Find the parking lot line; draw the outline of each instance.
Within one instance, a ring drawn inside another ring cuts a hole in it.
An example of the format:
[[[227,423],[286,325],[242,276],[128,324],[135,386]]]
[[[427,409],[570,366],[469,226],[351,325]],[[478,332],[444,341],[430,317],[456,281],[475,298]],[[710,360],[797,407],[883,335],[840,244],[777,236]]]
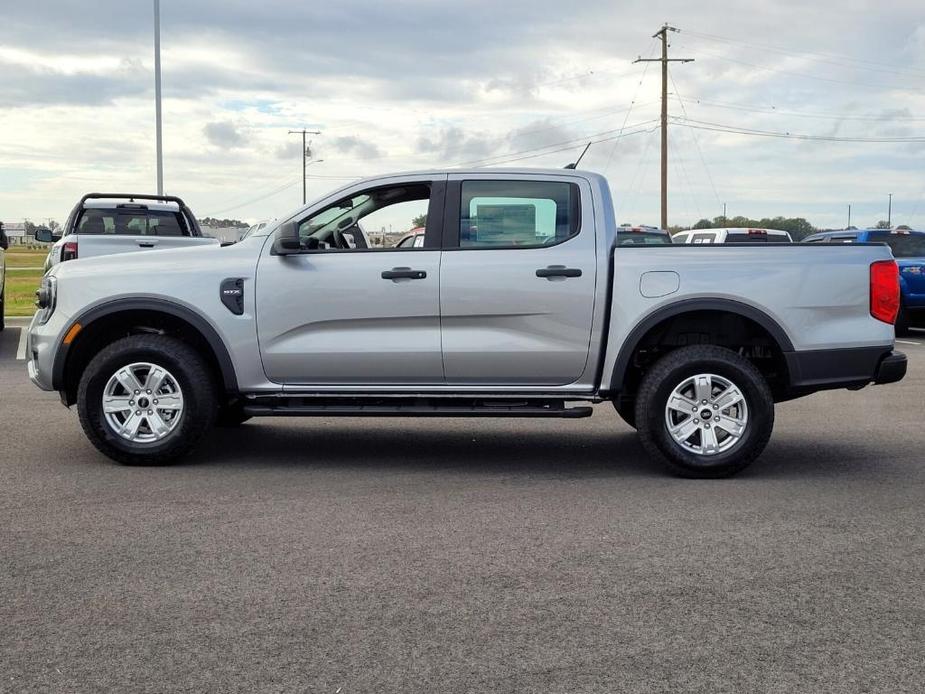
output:
[[[27,330],[24,326],[20,330],[20,334],[16,358],[18,360],[25,360],[26,356],[26,352]]]

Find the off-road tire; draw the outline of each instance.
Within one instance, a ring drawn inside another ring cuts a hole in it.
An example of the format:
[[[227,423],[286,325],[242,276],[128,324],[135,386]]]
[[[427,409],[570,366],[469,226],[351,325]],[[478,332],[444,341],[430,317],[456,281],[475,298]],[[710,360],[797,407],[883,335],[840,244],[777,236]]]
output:
[[[635,396],[630,397],[624,396],[617,396],[612,402],[616,411],[623,421],[632,428],[636,429],[636,400]]]
[[[734,351],[717,346],[697,345],[677,349],[662,357],[643,377],[636,399],[636,418],[638,432],[643,446],[648,453],[666,465],[671,472],[680,476],[692,478],[717,478],[730,476],[745,468],[759,456],[767,444],[773,429],[774,405],[770,389],[764,377],[752,363]],[[684,448],[671,437],[665,418],[666,405],[674,389],[686,379],[701,373],[710,373],[732,381],[743,394],[748,411],[748,422],[741,439],[727,451],[708,456],[698,454]]]
[[[218,410],[215,422],[215,427],[230,428],[238,427],[250,419],[251,415],[244,414],[242,403],[227,403],[220,406]]]
[[[77,396],[77,404],[80,421],[86,435],[97,449],[115,461],[128,465],[163,465],[171,463],[188,453],[197,445],[213,424],[218,408],[214,380],[206,362],[191,346],[181,340],[168,336],[143,334],[122,338],[102,349],[87,366],[81,376]],[[106,383],[119,368],[135,362],[148,362],[165,368],[175,377],[182,392],[184,409],[179,423],[163,440],[151,443],[139,444],[120,437],[109,427],[103,415],[102,396]]]

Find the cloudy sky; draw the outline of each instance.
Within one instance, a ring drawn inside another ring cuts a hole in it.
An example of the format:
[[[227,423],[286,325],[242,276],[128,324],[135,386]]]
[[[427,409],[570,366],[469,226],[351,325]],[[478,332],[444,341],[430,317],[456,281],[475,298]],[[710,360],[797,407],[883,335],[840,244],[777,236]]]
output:
[[[925,18],[920,0],[720,3],[532,0],[528,1],[438,0],[161,0],[164,101],[165,189],[184,197],[197,214],[252,220],[283,215],[301,202],[300,140],[286,131],[303,127],[323,131],[314,138],[309,197],[366,175],[396,170],[497,164],[562,167],[595,141],[581,166],[609,175],[620,222],[658,224],[658,65],[632,64],[636,56],[656,56],[654,33],[665,20],[682,30],[672,36],[671,54],[696,61],[672,66],[670,88],[670,223],[680,225],[721,214],[724,201],[730,214],[804,216],[818,226],[843,226],[851,202],[854,224],[865,225],[886,217],[887,193],[893,193],[893,222],[925,227]],[[62,220],[79,195],[90,190],[155,190],[152,0],[0,0],[0,220]]]

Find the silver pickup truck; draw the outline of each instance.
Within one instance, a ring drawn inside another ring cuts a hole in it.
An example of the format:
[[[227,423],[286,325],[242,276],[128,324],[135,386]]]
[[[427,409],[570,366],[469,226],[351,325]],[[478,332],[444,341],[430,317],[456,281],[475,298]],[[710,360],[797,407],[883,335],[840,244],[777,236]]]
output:
[[[132,252],[169,249],[206,245],[219,245],[219,240],[204,237],[193,213],[181,199],[175,196],[123,193],[91,193],[83,196],[70,213],[60,234],[45,228],[37,229],[35,237],[37,241],[52,243],[45,261],[45,271],[63,261]]]
[[[214,423],[236,425],[253,416],[350,416],[585,417],[594,402],[611,401],[626,422],[636,428],[646,449],[676,473],[694,477],[722,477],[742,469],[758,456],[771,436],[775,403],[823,390],[899,381],[906,372],[906,356],[892,350],[899,297],[897,267],[888,247],[880,245],[619,245],[609,186],[601,175],[573,170],[477,170],[390,175],[356,182],[231,245],[123,255],[59,264],[44,278],[27,341],[29,376],[39,388],[58,391],[65,406],[76,404],[86,436],[107,456],[127,464],[166,463],[188,452]],[[426,215],[423,243],[389,247],[385,229],[411,229]],[[384,246],[357,247],[346,238],[378,237]]]

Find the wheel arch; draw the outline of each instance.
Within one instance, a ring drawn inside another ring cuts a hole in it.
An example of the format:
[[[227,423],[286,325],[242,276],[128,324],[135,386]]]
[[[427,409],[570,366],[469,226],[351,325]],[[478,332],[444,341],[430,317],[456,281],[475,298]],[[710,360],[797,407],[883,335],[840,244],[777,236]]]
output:
[[[229,351],[217,331],[208,320],[192,308],[166,299],[146,297],[130,297],[113,300],[93,307],[74,317],[70,322],[71,326],[79,323],[81,327],[73,341],[67,344],[60,340],[56,350],[52,373],[52,387],[61,392],[64,403],[71,406],[76,400],[76,386],[79,376],[74,369],[81,370],[88,363],[93,347],[108,336],[137,329],[138,333],[157,326],[179,332],[206,352],[205,356],[213,367],[217,381],[227,393],[236,393],[238,389],[237,379]]]
[[[781,354],[794,351],[793,343],[785,331],[777,321],[762,310],[753,306],[736,300],[720,298],[694,298],[680,301],[657,309],[648,315],[635,325],[621,347],[615,362],[608,392],[618,393],[624,390],[627,384],[627,374],[631,371],[633,359],[648,337],[660,328],[674,320],[690,315],[708,313],[720,316],[734,316],[757,326],[766,333]]]

